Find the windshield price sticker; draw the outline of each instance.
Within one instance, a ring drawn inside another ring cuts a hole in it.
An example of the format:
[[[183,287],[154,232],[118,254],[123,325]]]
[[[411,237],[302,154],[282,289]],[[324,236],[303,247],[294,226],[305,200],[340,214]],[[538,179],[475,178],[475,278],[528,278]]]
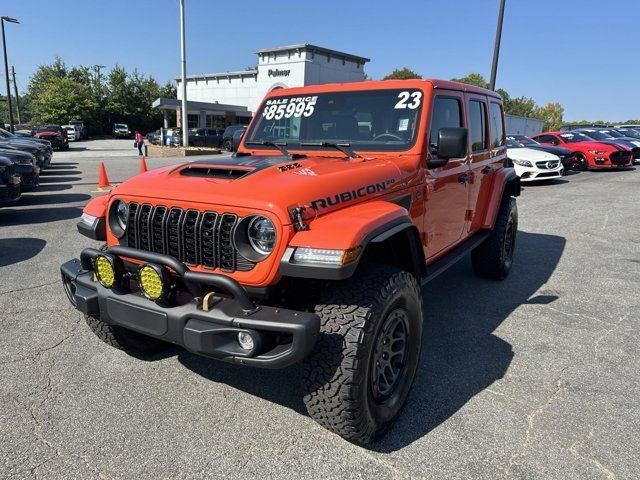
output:
[[[575,135],[571,134],[561,134],[560,136],[563,138],[571,138]]]
[[[318,97],[316,96],[308,96],[306,97],[276,98],[267,100],[262,114],[265,119],[269,120],[273,119],[278,120],[285,118],[310,117],[314,112]]]
[[[403,91],[398,94],[399,101],[395,104],[394,109],[415,109],[419,107],[421,103],[422,95],[421,91],[408,92],[410,91]]]

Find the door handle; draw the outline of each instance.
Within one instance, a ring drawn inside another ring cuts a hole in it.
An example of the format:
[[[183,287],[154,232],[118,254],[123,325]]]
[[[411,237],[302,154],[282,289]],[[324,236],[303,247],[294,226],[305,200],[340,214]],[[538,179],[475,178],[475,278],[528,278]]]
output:
[[[462,184],[469,182],[471,179],[471,175],[469,174],[462,174],[458,177],[458,181],[461,185]]]

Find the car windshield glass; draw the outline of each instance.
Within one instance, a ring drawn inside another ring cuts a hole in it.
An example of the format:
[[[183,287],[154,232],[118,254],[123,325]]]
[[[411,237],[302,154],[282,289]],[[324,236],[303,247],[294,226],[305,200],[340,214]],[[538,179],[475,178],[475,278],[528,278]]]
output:
[[[592,141],[592,138],[579,132],[572,132],[570,133],[564,133],[560,134],[560,136],[564,142],[569,143],[575,143],[588,141]]]
[[[514,139],[520,143],[526,146],[529,145],[540,145],[538,141],[533,140],[533,139],[523,135],[517,135],[513,137],[515,138]]]
[[[507,147],[510,148],[523,148],[524,146],[525,145],[519,142],[512,136],[508,136],[507,139]]]
[[[417,89],[355,91],[283,96],[270,98],[263,103],[245,138],[247,142],[287,142],[288,149],[319,149],[318,145],[300,146],[304,144],[333,143],[349,146],[353,150],[376,151],[401,151],[410,148],[414,143],[417,133],[423,98],[423,92]],[[253,149],[269,147],[251,145]]]
[[[621,129],[617,130],[617,132],[622,134],[625,136],[629,137],[640,138],[640,131],[639,131],[635,129],[628,129],[624,128],[626,129]]]
[[[59,127],[53,126],[46,126],[42,127],[41,127],[36,131],[40,132],[51,131],[58,131]]]
[[[127,127],[127,125],[123,124],[115,124],[115,127],[121,129],[126,129]]]
[[[614,138],[619,138],[624,136],[623,134],[614,130],[601,130],[601,132],[610,136]]]
[[[583,133],[589,137],[596,140],[609,140],[613,139],[613,137],[602,131],[596,130],[584,130]]]

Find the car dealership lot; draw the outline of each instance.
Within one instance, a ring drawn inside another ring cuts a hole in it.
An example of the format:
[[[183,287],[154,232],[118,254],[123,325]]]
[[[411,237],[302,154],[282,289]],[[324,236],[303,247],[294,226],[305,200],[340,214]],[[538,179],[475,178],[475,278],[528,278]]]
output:
[[[639,170],[572,174],[550,185],[526,186],[519,200],[520,232],[513,274],[501,284],[474,278],[467,258],[424,288],[425,326],[422,357],[415,386],[400,420],[382,440],[365,450],[323,430],[305,415],[296,379],[298,367],[277,371],[249,369],[208,360],[178,349],[151,361],[139,361],[98,341],[68,302],[61,289],[59,265],[87,246],[98,246],[75,232],[83,204],[94,194],[99,165],[103,160],[112,184],[136,174],[140,164],[129,139],[71,143],[71,151],[54,153],[53,168],[43,174],[41,187],[14,207],[0,209],[0,384],[1,477],[106,478],[300,477],[465,478],[473,477],[626,478],[639,477],[639,346],[640,233]],[[149,158],[149,169],[179,160]]]

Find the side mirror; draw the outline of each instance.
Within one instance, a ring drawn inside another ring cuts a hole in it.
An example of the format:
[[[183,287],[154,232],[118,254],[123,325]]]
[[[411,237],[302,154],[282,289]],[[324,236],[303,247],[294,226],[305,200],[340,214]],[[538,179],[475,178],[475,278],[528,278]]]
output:
[[[443,128],[438,131],[438,143],[436,157],[427,161],[427,168],[436,168],[445,165],[451,158],[463,158],[467,156],[468,140],[468,128]]]

